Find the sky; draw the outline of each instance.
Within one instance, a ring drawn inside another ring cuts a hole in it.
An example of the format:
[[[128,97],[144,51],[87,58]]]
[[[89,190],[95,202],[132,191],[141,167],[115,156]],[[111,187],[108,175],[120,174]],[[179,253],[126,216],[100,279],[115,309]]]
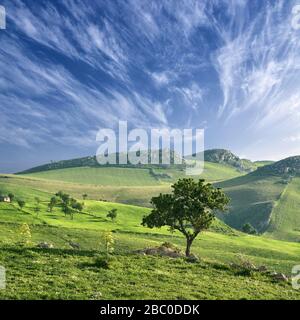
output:
[[[277,160],[300,153],[300,31],[293,27],[293,9],[300,1],[191,0],[181,1],[119,0],[96,1],[62,0],[58,1],[0,0],[0,4],[6,8],[6,30],[0,30],[0,172],[15,172],[43,163],[95,154],[99,143],[95,142],[97,131],[102,128],[116,128],[119,121],[128,121],[129,128],[205,128],[205,148],[225,148],[242,157],[257,160],[271,159]]]

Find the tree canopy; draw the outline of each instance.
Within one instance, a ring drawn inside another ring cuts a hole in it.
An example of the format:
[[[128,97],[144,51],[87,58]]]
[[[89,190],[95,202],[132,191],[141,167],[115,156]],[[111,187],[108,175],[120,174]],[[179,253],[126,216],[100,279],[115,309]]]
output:
[[[196,181],[190,178],[179,179],[172,187],[173,190],[171,194],[161,194],[157,197],[153,197],[151,201],[153,209],[149,215],[143,218],[142,225],[147,226],[151,228],[156,227],[169,226],[171,231],[179,230],[187,239],[186,256],[190,256],[190,250],[192,243],[199,233],[204,230],[207,229],[215,218],[216,211],[225,211],[226,207],[229,202],[229,199],[220,188],[214,188],[211,184],[207,183],[203,179]]]

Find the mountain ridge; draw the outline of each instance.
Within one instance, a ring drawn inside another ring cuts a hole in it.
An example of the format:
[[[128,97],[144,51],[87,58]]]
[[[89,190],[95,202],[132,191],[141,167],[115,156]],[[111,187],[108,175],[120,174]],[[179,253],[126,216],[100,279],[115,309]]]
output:
[[[117,160],[117,164],[112,164],[100,165],[97,161],[96,156],[89,156],[78,158],[47,163],[42,165],[30,168],[16,173],[17,174],[22,174],[33,173],[43,171],[55,170],[60,169],[80,167],[112,167],[119,166],[117,167],[135,168],[139,168],[166,167],[171,166],[181,168],[181,169],[185,167],[185,163],[180,165],[172,163],[172,159],[175,157],[173,152],[171,155],[171,165],[155,164],[150,164],[152,163],[141,165],[142,164],[134,165],[129,163],[127,164],[118,164],[119,154],[116,155]],[[254,162],[246,159],[242,159],[237,156],[230,151],[225,149],[209,149],[204,151],[204,160],[209,162],[216,163],[224,164],[233,167],[242,172],[250,172],[256,169],[257,167]],[[164,151],[159,150],[160,154]]]

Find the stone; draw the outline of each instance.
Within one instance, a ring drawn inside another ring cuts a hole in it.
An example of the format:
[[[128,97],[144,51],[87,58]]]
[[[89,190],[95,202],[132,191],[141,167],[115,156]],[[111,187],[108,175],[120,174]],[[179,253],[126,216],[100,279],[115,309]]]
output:
[[[50,243],[44,242],[42,242],[38,244],[37,247],[40,248],[47,249],[51,249],[55,247]]]
[[[277,281],[283,281],[287,282],[289,280],[287,276],[285,274],[281,273],[279,273],[275,272],[271,274],[272,278]]]

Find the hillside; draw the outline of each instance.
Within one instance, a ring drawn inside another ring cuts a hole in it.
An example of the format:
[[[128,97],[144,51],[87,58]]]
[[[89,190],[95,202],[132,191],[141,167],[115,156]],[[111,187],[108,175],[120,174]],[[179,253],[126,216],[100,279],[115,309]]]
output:
[[[231,207],[228,214],[222,216],[222,219],[232,227],[239,229],[246,223],[251,223],[259,233],[263,233],[267,236],[279,239],[294,241],[300,241],[300,214],[299,216],[300,200],[299,176],[300,170],[300,157],[292,157],[260,167],[254,172],[241,177],[222,182],[218,184],[231,198]]]
[[[245,159],[241,159],[236,155],[231,152],[231,151],[223,149],[213,149],[209,150],[204,151],[204,160],[210,162],[229,165],[237,169],[238,170],[245,172],[250,172],[256,169],[257,167],[256,165],[249,160]]]
[[[292,179],[292,180],[286,187],[280,198],[276,203],[271,215],[270,224],[267,230],[266,235],[278,239],[282,239],[300,242],[300,216],[299,212],[300,208],[300,178],[297,177]]]
[[[112,167],[152,169],[165,168],[181,170],[185,169],[185,164],[180,165],[176,165],[172,164],[172,160],[175,157],[174,152],[171,151],[171,165],[154,165],[150,164],[150,151],[149,154],[149,165],[132,165],[129,163],[125,165],[119,165],[119,154],[116,154],[117,164],[115,165],[99,165],[95,156],[91,156],[80,158],[59,161],[46,164],[28,169],[18,173],[21,174],[34,173],[52,170],[71,168],[78,167]],[[212,163],[220,164],[231,167],[238,170],[247,172],[255,170],[258,166],[254,163],[249,160],[241,159],[228,150],[222,149],[213,149],[204,151],[204,161]],[[163,151],[159,150],[160,158]]]
[[[174,167],[168,168],[139,168],[102,166],[104,167],[97,166],[99,167],[78,167],[62,169],[42,171],[24,174],[21,175],[39,178],[76,183],[91,184],[102,186],[156,186],[165,184],[169,184],[176,181],[177,179],[185,177],[185,170]],[[219,164],[206,162],[204,166],[204,172],[199,176],[195,176],[195,178],[202,178],[213,182],[233,178],[241,175],[242,173],[230,166],[223,164]]]
[[[57,206],[51,214],[46,209],[51,193],[35,189],[25,182],[36,180],[32,178],[16,177],[12,175],[1,180],[0,185],[2,191],[14,193],[18,199],[22,197],[27,203],[21,211],[15,203],[11,204],[0,203],[0,264],[5,266],[9,272],[7,276],[7,289],[0,291],[0,298],[13,299],[161,299],[300,299],[299,292],[291,289],[290,284],[274,282],[268,275],[257,272],[248,274],[241,274],[231,267],[231,262],[238,263],[241,255],[246,259],[257,265],[263,265],[268,269],[289,274],[291,267],[297,263],[300,253],[300,244],[289,243],[242,234],[231,229],[217,220],[211,230],[203,233],[195,241],[192,251],[201,257],[201,261],[197,263],[189,263],[184,258],[174,259],[166,257],[137,255],[134,250],[157,246],[165,242],[170,242],[183,251],[185,243],[183,236],[178,233],[171,234],[166,228],[158,229],[148,229],[140,225],[142,216],[150,209],[92,200],[86,200],[84,212],[76,214],[73,220],[65,216]],[[109,265],[105,264],[105,253],[104,232],[111,231],[115,241],[114,250]],[[23,223],[27,223],[31,234],[30,243],[24,246],[19,245],[24,238],[19,229]],[[105,216],[110,208],[118,208],[118,219],[114,223]],[[37,195],[41,201],[41,210],[38,215],[34,211],[34,199]],[[41,242],[47,242],[55,247],[42,249],[36,246]],[[72,248],[70,243],[78,243],[79,249]],[[24,184],[17,183],[24,180]]]
[[[231,226],[240,230],[245,223],[250,223],[262,234],[268,227],[271,214],[276,202],[279,198],[286,185],[282,183],[282,178],[275,176],[265,176],[250,174],[241,177],[235,178],[224,182],[218,183],[219,187],[223,188],[225,192],[231,199],[230,209],[229,212],[222,216],[222,219]]]
[[[293,156],[271,164],[258,168],[257,173],[258,174],[277,175],[284,176],[282,175],[289,176],[294,176],[300,174],[300,156]]]

